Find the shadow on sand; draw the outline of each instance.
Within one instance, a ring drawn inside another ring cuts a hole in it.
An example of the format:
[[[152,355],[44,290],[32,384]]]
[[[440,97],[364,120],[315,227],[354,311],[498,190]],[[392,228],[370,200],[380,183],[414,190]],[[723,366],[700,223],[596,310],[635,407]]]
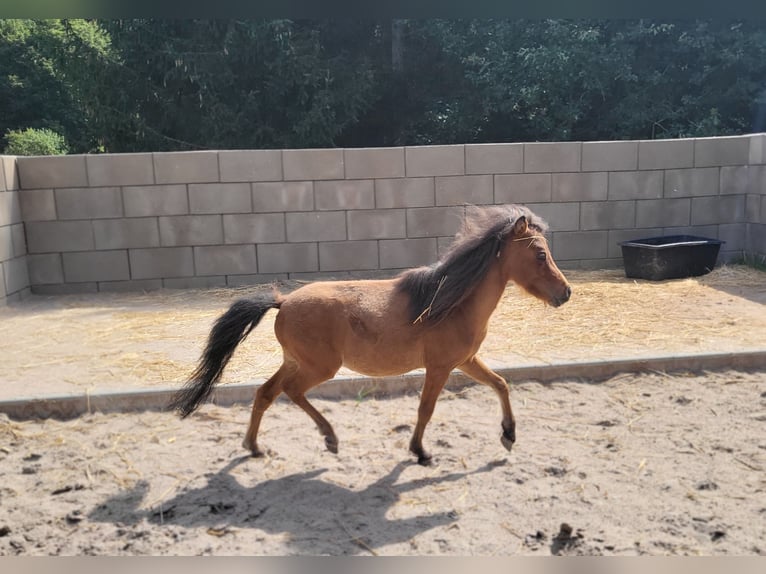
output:
[[[207,476],[207,485],[182,490],[172,499],[163,501],[162,506],[145,510],[139,508],[150,487],[146,481],[140,481],[131,489],[106,500],[88,515],[94,521],[135,525],[143,520],[154,526],[173,524],[185,527],[206,527],[221,534],[228,529],[257,529],[270,534],[286,534],[284,542],[289,548],[289,553],[342,555],[374,552],[375,548],[407,541],[428,530],[455,522],[458,516],[454,511],[426,514],[400,519],[391,519],[386,516],[403,494],[443,483],[458,481],[470,475],[487,472],[505,464],[504,460],[494,461],[472,471],[411,480],[400,483],[396,482],[405,468],[417,464],[413,462],[399,462],[390,472],[362,490],[354,490],[320,479],[326,468],[294,474],[262,482],[252,487],[244,487],[229,472],[251,458],[243,457],[232,461],[218,472]]]

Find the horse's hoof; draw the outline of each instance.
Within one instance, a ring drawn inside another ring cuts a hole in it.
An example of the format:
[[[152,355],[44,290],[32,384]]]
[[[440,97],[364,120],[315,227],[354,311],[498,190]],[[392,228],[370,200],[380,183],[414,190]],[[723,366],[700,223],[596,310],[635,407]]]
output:
[[[337,439],[326,437],[325,438],[325,442],[327,450],[334,454],[338,454],[338,443]]]
[[[511,431],[504,431],[501,435],[501,441],[502,445],[507,449],[505,450],[511,451],[513,446],[515,442],[515,432]]]
[[[250,443],[245,439],[242,444],[242,446],[245,450],[250,451],[252,457],[256,458],[264,456],[264,453],[256,446]]]
[[[433,457],[429,454],[425,454],[425,453],[418,456],[418,464],[422,466],[431,466],[433,462]]]

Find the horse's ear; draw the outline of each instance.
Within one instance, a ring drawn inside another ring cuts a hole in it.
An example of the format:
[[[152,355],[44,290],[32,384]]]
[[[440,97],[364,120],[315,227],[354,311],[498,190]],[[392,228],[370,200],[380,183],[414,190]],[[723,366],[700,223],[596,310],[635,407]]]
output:
[[[516,236],[526,233],[528,228],[528,224],[526,216],[522,215],[515,221],[513,229],[513,235]]]

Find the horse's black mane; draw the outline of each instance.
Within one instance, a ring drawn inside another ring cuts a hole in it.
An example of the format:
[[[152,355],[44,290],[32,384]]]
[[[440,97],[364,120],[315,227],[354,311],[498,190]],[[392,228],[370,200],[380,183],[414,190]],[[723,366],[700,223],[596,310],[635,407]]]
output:
[[[498,253],[503,242],[512,231],[515,223],[519,217],[526,216],[528,225],[542,233],[546,232],[547,224],[525,207],[514,205],[485,207],[467,206],[462,229],[457,235],[454,242],[440,262],[429,267],[421,267],[406,271],[399,276],[396,289],[410,296],[410,321],[431,324],[438,323],[471,293],[484,276]]]

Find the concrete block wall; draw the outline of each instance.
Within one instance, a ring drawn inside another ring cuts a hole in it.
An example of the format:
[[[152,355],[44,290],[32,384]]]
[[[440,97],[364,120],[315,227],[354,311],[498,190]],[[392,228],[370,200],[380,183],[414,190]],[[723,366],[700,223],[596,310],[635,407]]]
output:
[[[0,156],[0,304],[19,300],[30,292],[30,283],[28,275],[27,258],[27,249],[19,199],[19,183],[17,175],[15,157],[9,156]]]
[[[13,192],[20,209],[24,224],[26,248],[14,251],[14,258],[25,258],[32,292],[50,293],[239,285],[282,278],[375,277],[434,262],[453,239],[466,204],[524,203],[550,222],[553,254],[564,269],[621,266],[619,241],[661,234],[690,233],[725,239],[722,260],[740,256],[746,250],[763,254],[766,174],[766,134],[679,140],[454,145],[364,149],[262,150],[151,153],[17,158],[18,179]]]
[[[745,209],[745,232],[746,250],[753,260],[762,264],[766,264],[766,134],[759,134],[752,137],[750,149],[750,162],[746,174],[740,175],[736,183],[739,187],[745,184],[747,191]]]

